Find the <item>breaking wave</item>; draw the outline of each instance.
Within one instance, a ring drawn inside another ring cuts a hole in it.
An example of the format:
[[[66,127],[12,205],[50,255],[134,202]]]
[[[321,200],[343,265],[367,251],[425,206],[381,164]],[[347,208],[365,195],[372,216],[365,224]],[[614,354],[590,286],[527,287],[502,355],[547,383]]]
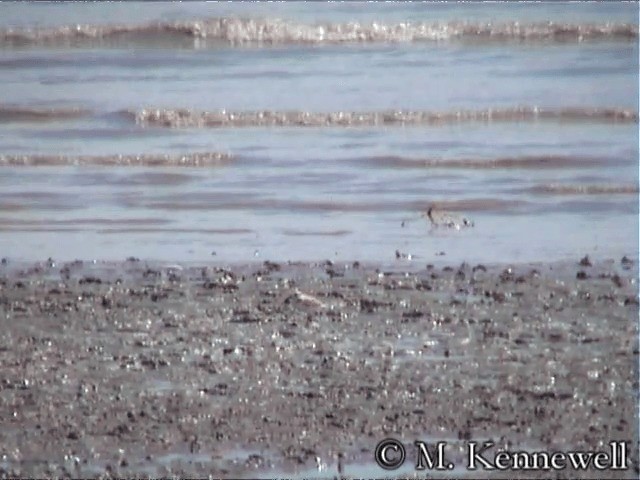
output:
[[[213,111],[204,111],[176,108],[145,108],[141,110],[127,110],[107,113],[110,117],[144,126],[175,128],[230,128],[253,127],[342,127],[412,125],[436,125],[472,122],[527,122],[536,121],[638,123],[638,113],[629,109],[619,108],[578,107],[566,108],[545,108],[534,106],[516,106],[509,108],[491,108],[480,110],[427,111],[423,110],[353,111],[320,112],[267,110],[253,111],[232,111],[224,109]],[[64,121],[94,116],[99,113],[83,107],[49,107],[0,105],[0,122],[47,122]]]
[[[584,107],[553,109],[523,106],[518,107],[477,110],[459,110],[439,112],[429,111],[416,111],[352,112],[342,111],[326,113],[299,111],[232,111],[222,110],[214,112],[183,109],[146,109],[126,113],[140,125],[175,128],[258,127],[256,126],[313,127],[404,125],[435,125],[468,122],[510,122],[551,120],[572,122],[577,121],[638,123],[638,113],[627,109],[611,108],[592,108]]]
[[[278,19],[255,19],[224,17],[187,21],[110,25],[71,25],[54,28],[11,28],[0,30],[0,45],[16,46],[33,44],[46,45],[101,43],[112,41],[122,41],[130,43],[179,39],[187,39],[232,45],[313,44],[408,42],[468,41],[529,42],[533,41],[562,42],[578,42],[592,40],[607,40],[632,41],[638,38],[638,25],[623,23],[575,24],[550,22],[530,23],[513,22],[497,23],[473,23],[460,21],[433,23],[415,23],[409,22],[389,24],[381,23],[362,24],[357,22],[304,24]]]
[[[232,156],[226,153],[214,152],[198,153],[180,155],[155,154],[134,155],[75,156],[57,155],[0,155],[0,165],[7,166],[62,166],[83,165],[106,166],[221,166],[232,160]]]

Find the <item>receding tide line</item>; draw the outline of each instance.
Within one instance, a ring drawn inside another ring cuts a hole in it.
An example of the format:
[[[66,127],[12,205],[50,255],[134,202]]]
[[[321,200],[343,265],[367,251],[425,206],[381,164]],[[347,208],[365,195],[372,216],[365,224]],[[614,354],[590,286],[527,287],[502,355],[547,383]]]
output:
[[[138,125],[174,128],[213,128],[277,126],[286,127],[346,127],[408,125],[424,126],[469,122],[521,122],[550,121],[573,122],[638,123],[638,113],[629,109],[613,108],[597,108],[581,107],[552,109],[524,106],[519,107],[476,110],[458,110],[438,112],[432,111],[415,111],[405,110],[352,112],[344,111],[325,113],[301,111],[230,111],[226,110],[212,111],[201,111],[186,109],[158,109],[150,108],[131,112],[122,112],[135,119]]]
[[[157,154],[133,155],[76,156],[56,155],[0,155],[0,166],[72,166],[76,165],[97,166],[191,166],[195,167],[222,166],[230,162],[234,158],[230,154],[218,152],[207,152],[205,153],[195,153],[179,155]]]

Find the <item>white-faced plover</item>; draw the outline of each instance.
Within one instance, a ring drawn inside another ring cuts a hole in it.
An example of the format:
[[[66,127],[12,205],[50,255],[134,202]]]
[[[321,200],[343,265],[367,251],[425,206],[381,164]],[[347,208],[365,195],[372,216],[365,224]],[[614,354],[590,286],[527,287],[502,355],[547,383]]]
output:
[[[438,209],[434,206],[430,206],[426,213],[421,216],[425,217],[426,216],[434,227],[439,227],[450,228],[458,230],[462,228],[474,226],[474,222],[465,217],[457,215]]]
[[[288,304],[292,302],[296,302],[299,306],[300,305],[307,307],[320,308],[322,309],[327,308],[327,304],[326,304],[316,297],[305,293],[296,288],[293,294],[284,299],[284,303]]]

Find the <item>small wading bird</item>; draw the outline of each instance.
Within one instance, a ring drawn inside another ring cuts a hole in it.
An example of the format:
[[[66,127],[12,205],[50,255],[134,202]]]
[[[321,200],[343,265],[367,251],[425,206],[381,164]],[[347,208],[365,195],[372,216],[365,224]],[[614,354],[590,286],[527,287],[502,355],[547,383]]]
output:
[[[468,218],[441,210],[432,205],[428,210],[420,215],[420,218],[428,218],[431,223],[432,227],[441,228],[446,228],[458,230],[462,228],[470,227],[474,227],[474,222]],[[406,223],[411,222],[419,218],[414,218],[412,219],[406,219],[401,222],[401,227],[405,227]]]
[[[317,298],[311,295],[302,292],[296,288],[293,294],[287,297],[284,302],[288,304],[295,300],[300,304],[308,307],[321,308],[327,308],[326,304]]]
[[[427,212],[422,214],[422,218],[426,216],[434,227],[439,227],[450,228],[458,230],[462,228],[474,226],[474,222],[465,217],[452,214],[448,212],[436,209],[434,206],[430,206]]]

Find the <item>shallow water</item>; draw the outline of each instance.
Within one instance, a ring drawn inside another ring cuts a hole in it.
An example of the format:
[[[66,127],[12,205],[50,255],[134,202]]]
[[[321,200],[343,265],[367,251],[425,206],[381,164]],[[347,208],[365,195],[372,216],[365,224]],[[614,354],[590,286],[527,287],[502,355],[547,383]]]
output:
[[[321,259],[395,261],[395,251],[418,262],[438,260],[500,262],[634,254],[638,244],[638,15],[634,4],[509,5],[505,4],[405,4],[401,5],[297,4],[6,4],[0,4],[0,216],[0,247],[4,255],[17,259],[122,259],[128,256],[179,261],[317,260]],[[432,229],[419,215],[433,203],[473,218],[476,227],[462,231]]]

